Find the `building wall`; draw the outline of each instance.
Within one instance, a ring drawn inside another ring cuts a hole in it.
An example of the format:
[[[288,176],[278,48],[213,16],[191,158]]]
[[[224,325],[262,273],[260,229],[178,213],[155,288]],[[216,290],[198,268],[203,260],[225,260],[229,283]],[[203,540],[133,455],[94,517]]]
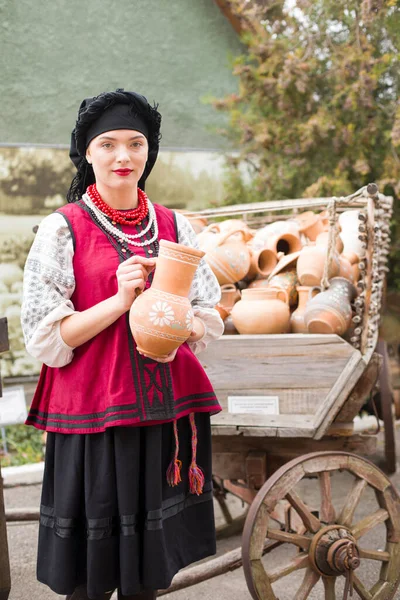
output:
[[[203,149],[224,148],[223,138],[210,131],[223,122],[224,117],[201,100],[208,95],[220,97],[235,90],[237,83],[231,72],[229,56],[240,53],[240,44],[236,34],[213,0],[99,0],[0,0],[0,56],[2,61],[0,86],[2,102],[0,114],[0,144],[68,144],[80,101],[85,97],[119,87],[141,92],[150,100],[158,101],[163,118],[163,146],[178,149],[196,148]]]

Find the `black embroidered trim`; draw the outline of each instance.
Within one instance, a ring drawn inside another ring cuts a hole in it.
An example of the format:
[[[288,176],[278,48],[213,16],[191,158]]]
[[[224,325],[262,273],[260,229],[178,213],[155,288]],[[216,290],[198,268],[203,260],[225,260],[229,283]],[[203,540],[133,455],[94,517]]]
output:
[[[92,540],[99,540],[111,537],[119,533],[123,536],[132,536],[138,533],[140,521],[139,514],[114,516],[94,519],[72,518],[62,518],[55,515],[55,511],[53,507],[41,505],[40,510],[40,525],[53,529],[55,534],[62,538],[70,538],[79,533],[85,527],[87,539]],[[178,514],[192,506],[212,501],[212,482],[205,482],[203,493],[199,496],[190,494],[186,495],[183,493],[164,501],[159,509],[148,511],[144,522],[144,529],[149,531],[162,530],[164,521]]]

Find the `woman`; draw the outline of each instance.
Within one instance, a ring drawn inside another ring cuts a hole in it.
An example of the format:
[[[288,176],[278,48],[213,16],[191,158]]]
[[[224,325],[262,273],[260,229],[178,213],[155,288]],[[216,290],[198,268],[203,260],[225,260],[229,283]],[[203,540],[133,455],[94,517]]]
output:
[[[142,189],[158,155],[161,115],[139,94],[119,90],[83,100],[72,136],[70,156],[78,170],[67,196],[68,204],[42,220],[26,263],[22,320],[27,350],[44,364],[26,424],[48,431],[40,522],[37,572],[38,580],[72,600],[109,598],[117,587],[119,599],[155,599],[157,589],[167,588],[178,569],[216,552],[212,496],[210,415],[221,410],[214,392],[195,354],[222,333],[223,324],[214,308],[220,297],[219,284],[203,259],[198,268],[189,294],[196,318],[190,339],[176,351],[155,361],[138,353],[129,329],[128,312],[139,291],[151,285],[160,238],[196,247],[196,236],[186,218],[149,201]]]

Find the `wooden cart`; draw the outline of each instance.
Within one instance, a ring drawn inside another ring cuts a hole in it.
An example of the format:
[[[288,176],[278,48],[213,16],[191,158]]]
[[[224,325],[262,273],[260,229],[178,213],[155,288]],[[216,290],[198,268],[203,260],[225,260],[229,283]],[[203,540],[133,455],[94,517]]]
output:
[[[362,600],[389,600],[394,598],[400,579],[400,497],[387,476],[363,456],[373,453],[376,446],[376,435],[354,433],[353,419],[376,384],[382,360],[381,356],[375,352],[378,338],[379,319],[389,241],[389,223],[392,199],[381,195],[373,183],[349,197],[275,202],[229,207],[188,215],[190,219],[200,216],[210,218],[238,215],[252,223],[262,215],[262,221],[286,218],[295,211],[328,208],[330,220],[330,247],[334,246],[336,233],[336,216],[342,210],[357,206],[360,210],[360,235],[365,247],[365,251],[354,320],[356,327],[349,342],[336,335],[287,334],[283,335],[228,335],[213,343],[200,357],[224,410],[212,419],[213,447],[213,466],[215,493],[228,522],[232,520],[223,497],[228,491],[250,505],[244,528],[242,550],[243,565],[249,591],[254,600],[275,600],[274,583],[289,575],[290,587],[281,600],[316,598],[334,599],[345,583],[344,596],[354,588]],[[240,414],[228,412],[228,397],[279,398],[279,414]],[[339,495],[346,498],[339,509],[335,505],[338,489],[332,490],[332,483],[339,473],[346,473],[348,489]],[[377,549],[362,543],[379,524],[384,524],[384,540]],[[364,584],[360,575],[365,563],[381,565],[372,586]],[[372,491],[376,499],[376,507],[362,518],[358,518],[358,508]],[[308,506],[304,493],[313,486],[319,486],[321,502],[317,507]],[[283,543],[297,551],[274,562],[272,555]],[[231,564],[225,560],[224,570],[240,565],[239,554],[232,552]],[[317,583],[322,591],[315,595]]]

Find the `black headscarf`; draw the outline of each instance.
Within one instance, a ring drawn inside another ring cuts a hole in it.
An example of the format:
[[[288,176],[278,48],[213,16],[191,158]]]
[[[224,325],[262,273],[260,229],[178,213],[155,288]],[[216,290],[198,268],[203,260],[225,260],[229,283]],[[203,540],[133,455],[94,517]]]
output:
[[[122,89],[118,89],[114,92],[106,92],[94,97],[84,99],[80,106],[75,127],[71,136],[70,157],[77,169],[77,173],[66,196],[69,203],[79,200],[85,192],[88,186],[95,182],[95,178],[92,166],[86,161],[86,150],[91,140],[98,135],[107,131],[119,129],[131,129],[139,131],[145,135],[148,141],[148,157],[143,174],[138,183],[140,188],[144,189],[146,180],[156,161],[159,149],[161,116],[157,109],[158,105],[151,106],[145,97],[134,92],[127,92]]]

